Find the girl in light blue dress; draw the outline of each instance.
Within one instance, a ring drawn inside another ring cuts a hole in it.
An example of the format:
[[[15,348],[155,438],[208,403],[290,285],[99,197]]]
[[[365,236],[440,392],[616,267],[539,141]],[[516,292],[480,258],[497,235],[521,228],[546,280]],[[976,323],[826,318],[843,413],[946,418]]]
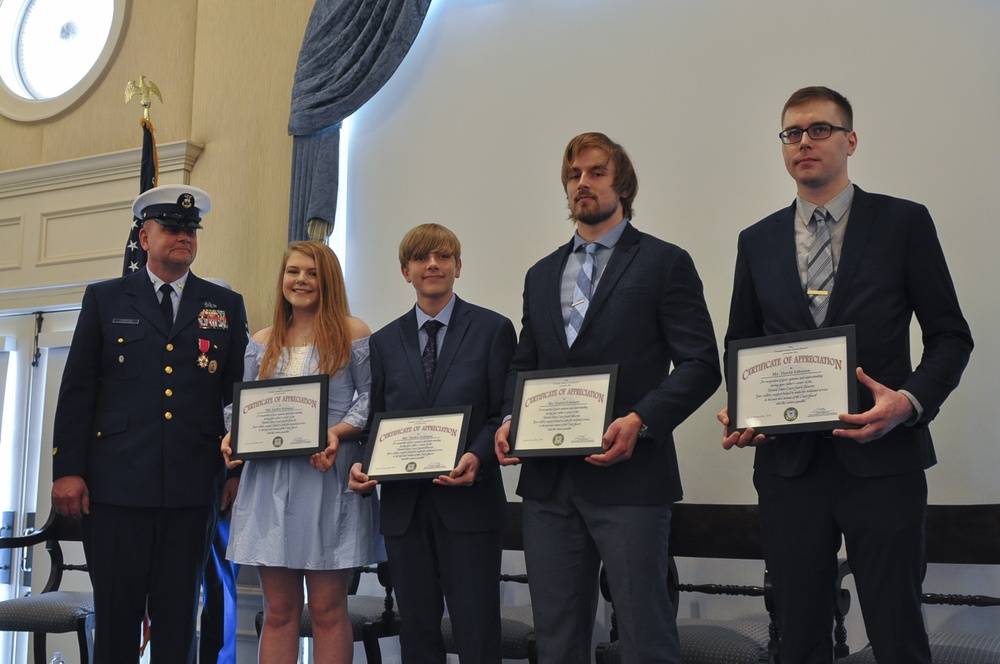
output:
[[[248,460],[243,470],[233,511],[227,558],[237,563],[257,566],[264,599],[265,615],[259,647],[259,662],[293,662],[297,660],[300,618],[304,603],[303,578],[305,582],[313,625],[315,662],[332,664],[353,661],[352,629],[347,611],[347,591],[352,569],[385,559],[377,529],[377,498],[364,498],[348,490],[349,468],[363,457],[360,443],[346,439],[360,434],[367,420],[371,376],[368,355],[369,328],[360,320],[350,316],[341,269],[335,254],[324,243],[295,241],[286,251],[278,284],[273,325],[255,334],[246,348],[244,380],[261,380],[324,373],[329,376],[327,448],[313,455]],[[222,452],[230,469],[243,462],[231,459],[232,448],[229,434],[222,442]]]

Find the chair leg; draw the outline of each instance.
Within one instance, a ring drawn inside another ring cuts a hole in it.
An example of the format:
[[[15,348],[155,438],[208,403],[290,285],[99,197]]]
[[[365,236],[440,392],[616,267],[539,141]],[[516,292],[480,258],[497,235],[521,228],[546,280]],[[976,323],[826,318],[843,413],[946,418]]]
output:
[[[91,615],[79,618],[77,622],[77,633],[80,655],[80,664],[91,664],[93,661],[93,629],[95,625],[95,617],[92,613]]]
[[[380,630],[374,630],[370,624],[366,624],[362,631],[362,641],[364,646],[367,664],[382,664],[382,659],[379,641]]]
[[[34,664],[47,664],[46,633],[42,632],[36,632],[33,634],[34,650]]]

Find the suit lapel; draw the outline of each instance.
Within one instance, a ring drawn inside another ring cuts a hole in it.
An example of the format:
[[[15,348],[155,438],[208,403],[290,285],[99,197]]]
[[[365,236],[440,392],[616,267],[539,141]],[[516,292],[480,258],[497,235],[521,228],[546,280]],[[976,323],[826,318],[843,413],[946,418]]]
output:
[[[463,339],[469,328],[469,306],[456,295],[452,295],[456,301],[444,338],[443,345],[439,350],[436,368],[429,395],[430,403],[434,403],[449,369],[457,355]]]
[[[572,240],[551,256],[551,260],[547,264],[545,273],[541,275],[543,292],[543,309],[549,313],[549,324],[553,327],[554,337],[558,339],[562,349],[565,353],[569,349],[563,317],[561,298],[562,275],[573,248]]]
[[[132,299],[130,304],[138,313],[166,336],[169,336],[170,331],[166,326],[154,288],[146,270],[143,269],[126,278],[126,292]]]
[[[203,304],[205,297],[202,287],[203,282],[192,273],[189,273],[188,277],[185,283],[184,291],[180,303],[172,330],[175,333],[190,324],[198,315],[203,308]]]
[[[850,284],[857,272],[864,249],[868,242],[874,219],[873,199],[855,185],[855,192],[840,258],[835,275],[834,285],[830,298],[827,321],[828,325],[834,321],[837,313],[841,310],[847,297],[846,293],[851,291]]]
[[[415,308],[411,308],[409,312],[402,317],[398,327],[399,341],[408,366],[413,377],[414,382],[426,397],[429,393],[424,379]]]
[[[640,233],[629,223],[624,230],[610,256],[609,260],[594,292],[580,331],[580,336],[583,336],[589,326],[614,289],[637,254],[639,247]]]
[[[796,205],[794,201],[791,206],[776,214],[775,225],[775,232],[778,239],[774,249],[774,260],[781,280],[789,291],[789,302],[793,303],[797,315],[801,318],[806,329],[812,329],[816,327],[809,305],[809,298],[805,293],[799,268],[795,236],[796,230]]]

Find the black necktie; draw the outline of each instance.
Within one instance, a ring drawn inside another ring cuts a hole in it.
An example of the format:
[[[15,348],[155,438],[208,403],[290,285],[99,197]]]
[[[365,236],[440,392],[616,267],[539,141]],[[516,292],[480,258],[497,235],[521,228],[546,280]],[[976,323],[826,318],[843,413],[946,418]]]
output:
[[[171,297],[173,290],[170,284],[163,283],[159,289],[162,296],[160,303],[160,307],[168,330],[172,328],[174,320],[172,297]]]
[[[422,362],[425,381],[428,388],[431,386],[436,368],[437,344],[437,333],[444,324],[435,320],[428,320],[424,323],[423,328],[428,335],[428,339],[422,354]]]

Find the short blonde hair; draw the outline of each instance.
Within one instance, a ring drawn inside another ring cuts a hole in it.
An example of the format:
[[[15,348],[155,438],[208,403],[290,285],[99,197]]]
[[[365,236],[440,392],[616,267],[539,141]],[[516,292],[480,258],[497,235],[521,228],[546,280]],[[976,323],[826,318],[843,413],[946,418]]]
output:
[[[399,246],[399,259],[401,267],[406,267],[410,261],[419,256],[432,252],[444,251],[449,253],[455,258],[456,263],[460,262],[461,250],[461,243],[453,231],[439,224],[433,223],[425,223],[412,228],[403,238]]]

